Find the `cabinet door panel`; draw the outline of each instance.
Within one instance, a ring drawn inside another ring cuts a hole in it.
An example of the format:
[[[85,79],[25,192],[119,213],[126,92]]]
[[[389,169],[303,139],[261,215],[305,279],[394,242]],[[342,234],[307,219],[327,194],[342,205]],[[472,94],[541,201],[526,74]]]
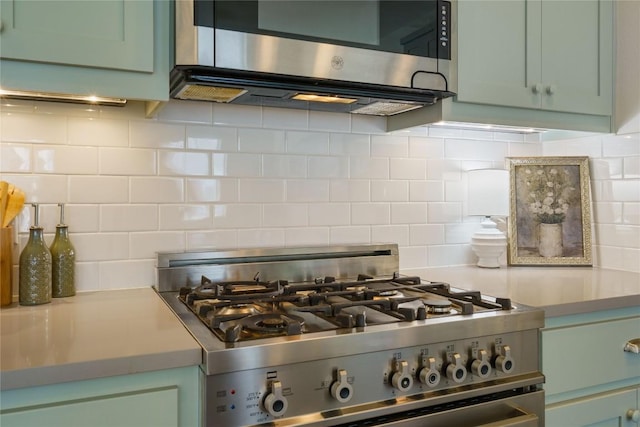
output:
[[[458,101],[520,107],[539,107],[539,95],[532,92],[527,81],[539,81],[539,44],[538,39],[526,37],[530,20],[539,21],[539,8],[531,7],[531,1],[520,0],[502,1],[469,0],[458,2]]]
[[[543,28],[541,41],[542,63],[541,82],[543,86],[542,108],[559,111],[569,111],[581,113],[610,115],[612,110],[612,85],[613,41],[611,36],[612,14],[612,2],[608,0],[586,1],[542,1],[542,16]],[[552,93],[546,92],[550,88]]]
[[[126,393],[118,395],[97,397],[73,401],[65,401],[50,405],[41,405],[34,407],[18,408],[7,412],[2,415],[2,427],[9,427],[46,425],[50,427],[89,426],[95,427],[104,426],[147,426],[151,427],[170,426],[178,426],[178,387],[165,388],[167,389],[149,390],[133,393]]]
[[[3,27],[0,39],[0,54],[3,58],[39,62],[147,72],[153,72],[153,50],[144,47],[153,46],[154,26],[152,0],[95,0],[91,1],[63,0],[1,0],[0,5],[0,15]]]
[[[598,427],[637,427],[636,423],[628,419],[626,415],[627,410],[637,407],[637,389],[626,389],[626,390],[604,394],[565,403],[547,406],[545,413],[545,421],[547,426],[577,427],[581,426]]]

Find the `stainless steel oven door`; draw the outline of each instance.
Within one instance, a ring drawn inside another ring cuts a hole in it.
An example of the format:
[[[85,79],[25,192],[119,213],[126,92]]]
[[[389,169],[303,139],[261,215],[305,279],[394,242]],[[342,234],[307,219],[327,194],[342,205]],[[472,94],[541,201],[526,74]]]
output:
[[[463,404],[452,403],[443,405],[439,408],[429,408],[422,411],[420,409],[348,423],[343,426],[356,427],[364,426],[395,427],[452,427],[539,427],[544,426],[544,390],[475,403]]]

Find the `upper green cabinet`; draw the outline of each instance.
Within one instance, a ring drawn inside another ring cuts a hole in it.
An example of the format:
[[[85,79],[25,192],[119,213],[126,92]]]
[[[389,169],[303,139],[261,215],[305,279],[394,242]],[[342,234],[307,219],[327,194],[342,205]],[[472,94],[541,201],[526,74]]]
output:
[[[0,0],[0,85],[5,89],[64,93],[80,95],[94,95],[147,100],[168,100],[170,39],[169,0]]]
[[[613,100],[613,2],[609,0],[579,0],[569,1],[517,0],[501,1],[467,0],[458,3],[458,101],[583,114],[611,115]]]

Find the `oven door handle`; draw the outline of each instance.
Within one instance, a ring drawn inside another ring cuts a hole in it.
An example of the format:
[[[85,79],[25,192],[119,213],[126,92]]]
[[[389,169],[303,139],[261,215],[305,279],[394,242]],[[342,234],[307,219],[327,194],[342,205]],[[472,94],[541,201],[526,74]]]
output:
[[[539,417],[535,414],[527,414],[523,413],[523,414],[515,417],[486,424],[481,424],[483,425],[477,427],[537,427],[538,425]]]

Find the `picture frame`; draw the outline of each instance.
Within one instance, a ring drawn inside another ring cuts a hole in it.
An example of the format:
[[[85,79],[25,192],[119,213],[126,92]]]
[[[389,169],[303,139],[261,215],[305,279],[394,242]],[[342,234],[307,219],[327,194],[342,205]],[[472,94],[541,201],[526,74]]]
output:
[[[510,183],[510,215],[508,229],[509,234],[507,251],[508,265],[517,265],[592,266],[591,203],[589,161],[589,157],[507,157],[506,162]]]

